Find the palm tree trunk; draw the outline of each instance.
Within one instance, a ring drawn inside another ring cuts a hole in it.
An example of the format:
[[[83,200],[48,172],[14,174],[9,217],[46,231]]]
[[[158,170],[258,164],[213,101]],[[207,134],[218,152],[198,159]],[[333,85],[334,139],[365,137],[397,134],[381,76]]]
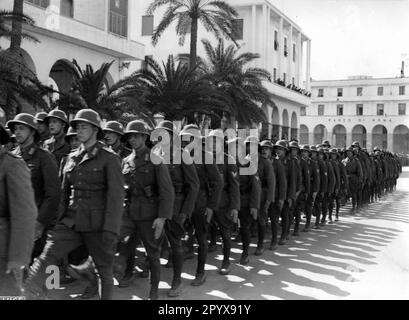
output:
[[[18,19],[14,19],[12,23],[12,29],[14,34],[11,38],[10,50],[13,52],[18,52],[21,46],[21,42],[22,24],[20,20]],[[23,13],[24,0],[14,0],[13,13],[14,13],[18,15],[24,14]]]
[[[190,52],[190,68],[192,68],[196,65],[197,57],[197,49],[198,29],[198,19],[196,18],[192,18],[191,27],[191,33]]]

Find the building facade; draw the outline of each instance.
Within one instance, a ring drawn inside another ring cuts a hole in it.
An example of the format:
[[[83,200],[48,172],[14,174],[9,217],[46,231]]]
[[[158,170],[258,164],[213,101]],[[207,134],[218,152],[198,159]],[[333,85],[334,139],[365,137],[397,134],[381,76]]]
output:
[[[366,76],[355,76],[344,80],[312,81],[312,106],[302,110],[300,133],[300,143],[317,144],[324,140],[328,140],[337,147],[343,147],[351,145],[355,140],[369,150],[377,146],[395,152],[409,154],[409,113],[407,109],[409,105],[409,78],[374,78]]]
[[[266,138],[297,137],[298,133],[300,112],[301,108],[309,106],[311,97],[286,87],[292,85],[309,91],[311,41],[302,31],[300,27],[266,0],[227,0],[235,8],[239,14],[236,23],[238,30],[237,42],[240,46],[240,52],[250,52],[260,54],[260,58],[250,67],[260,67],[268,70],[272,75],[271,82],[267,82],[266,86],[274,96],[275,106],[261,106],[266,114],[268,121],[260,128],[262,136]],[[151,36],[161,20],[166,8],[156,12],[154,16],[146,16],[146,10],[152,0],[138,0],[138,15],[131,23],[131,27],[138,35],[140,40],[145,46],[145,55],[164,62],[170,54],[181,59],[188,59],[189,53],[190,36],[188,34],[184,46],[179,46],[174,24],[165,32],[157,45],[153,46],[151,42]],[[198,56],[206,56],[201,41],[204,37],[216,45],[216,39],[199,24],[198,40]],[[284,80],[285,86],[277,84]]]
[[[24,5],[24,12],[36,21],[36,27],[25,27],[25,31],[34,35],[41,43],[36,43],[28,41],[22,41],[22,56],[25,62],[36,75],[42,83],[47,84],[60,91],[65,92],[70,89],[73,77],[69,67],[74,58],[83,69],[87,63],[97,70],[104,63],[114,61],[106,81],[109,86],[127,74],[126,67],[129,63],[136,63],[144,58],[144,46],[137,39],[131,29],[132,16],[137,10],[137,1],[119,0],[25,0]],[[13,0],[0,0],[0,10],[13,10]],[[2,49],[8,49],[9,41],[1,40],[0,45]],[[35,110],[25,110],[31,112]]]

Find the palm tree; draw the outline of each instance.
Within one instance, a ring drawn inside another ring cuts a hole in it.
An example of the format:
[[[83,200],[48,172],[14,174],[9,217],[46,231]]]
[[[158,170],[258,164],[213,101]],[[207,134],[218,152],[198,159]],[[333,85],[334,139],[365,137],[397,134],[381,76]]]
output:
[[[259,54],[247,53],[238,54],[239,49],[233,45],[229,45],[226,49],[223,40],[214,48],[208,40],[202,40],[207,56],[207,61],[201,61],[200,65],[200,69],[212,83],[216,87],[230,99],[230,112],[240,124],[249,126],[253,123],[267,122],[266,116],[259,105],[267,104],[274,105],[271,94],[262,82],[271,80],[271,74],[267,71],[260,68],[245,68],[249,63],[259,58]]]
[[[0,10],[0,39],[5,38],[10,40],[15,39],[20,39],[19,41],[14,41],[12,46],[16,47],[19,42],[21,43],[21,39],[29,40],[36,42],[38,42],[37,38],[28,33],[22,31],[22,29],[20,26],[22,24],[32,26],[35,24],[34,20],[30,17],[26,15],[21,12],[15,11],[10,11]],[[16,25],[16,22],[21,23]],[[19,8],[14,8],[17,10]]]
[[[169,56],[167,62],[162,64],[162,68],[154,59],[146,58],[146,66],[129,77],[123,80],[121,93],[119,95],[122,99],[126,97],[140,97],[139,108],[152,118],[156,114],[163,114],[167,120],[186,120],[186,118],[193,119],[195,113],[199,112],[207,114],[216,114],[227,110],[225,106],[228,102],[221,93],[215,88],[202,76],[198,76],[197,71],[197,67],[189,68],[183,63],[175,64],[173,56]]]
[[[168,6],[167,10],[158,26],[154,32],[152,39],[153,46],[157,44],[164,31],[169,27],[172,22],[177,21],[176,28],[176,32],[179,37],[179,45],[183,45],[187,34],[191,31],[190,50],[190,65],[193,69],[196,63],[197,57],[198,25],[200,21],[207,31],[213,33],[219,40],[224,36],[234,41],[235,31],[235,26],[234,19],[238,14],[235,9],[224,1],[218,0],[208,1],[210,0],[154,0],[147,9],[147,14],[152,15],[159,7]]]

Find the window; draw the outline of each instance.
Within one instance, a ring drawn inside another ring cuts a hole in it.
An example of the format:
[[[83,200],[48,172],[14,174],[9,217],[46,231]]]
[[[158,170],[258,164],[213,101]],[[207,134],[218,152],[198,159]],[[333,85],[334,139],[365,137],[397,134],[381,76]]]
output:
[[[48,0],[24,0],[27,2],[32,4],[43,8],[47,8],[50,4],[50,1]]]
[[[277,68],[274,68],[273,71],[273,77],[274,83],[277,79]]]
[[[243,19],[234,19],[233,25],[234,31],[234,33],[233,38],[236,40],[243,40]]]
[[[339,116],[343,116],[343,106],[342,104],[338,104],[337,107],[337,115]]]
[[[384,115],[384,104],[377,104],[377,113],[378,117],[380,115]]]
[[[343,89],[342,88],[338,88],[337,91],[337,95],[338,97],[342,97],[343,95]]]
[[[324,115],[324,111],[325,107],[324,105],[318,105],[318,114],[319,116],[323,116]]]
[[[109,24],[109,30],[110,32],[123,37],[127,36],[128,13],[128,0],[110,0],[110,8],[109,17],[110,15]]]
[[[398,113],[400,115],[406,115],[406,103],[399,103],[398,108],[399,108]]]
[[[60,15],[68,17],[73,18],[74,14],[73,0],[61,0],[61,4]]]
[[[399,95],[405,95],[405,86],[399,86]]]
[[[284,38],[284,56],[287,57],[288,56],[287,43],[287,38]]]
[[[302,116],[306,116],[306,107],[301,107],[300,114]]]
[[[363,115],[363,104],[357,104],[356,107],[356,115],[361,116]]]
[[[383,91],[384,88],[382,87],[378,87],[377,90],[377,95],[379,96],[383,96],[384,89]]]
[[[363,88],[362,87],[358,87],[357,90],[357,96],[362,96],[363,90]]]
[[[318,97],[324,97],[324,89],[318,89]]]
[[[283,73],[283,80],[285,86],[286,80],[286,73]]]
[[[278,33],[275,29],[274,34],[274,50],[277,51],[279,46],[278,37]]]
[[[297,45],[293,44],[293,62],[296,62],[296,46]]]
[[[142,19],[142,36],[150,36],[153,34],[154,28],[154,17],[152,16],[143,16]]]

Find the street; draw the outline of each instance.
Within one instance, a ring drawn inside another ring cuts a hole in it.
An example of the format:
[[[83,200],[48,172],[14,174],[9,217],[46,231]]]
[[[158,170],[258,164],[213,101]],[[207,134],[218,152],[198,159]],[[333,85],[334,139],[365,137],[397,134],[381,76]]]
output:
[[[241,250],[239,245],[233,241],[232,258],[232,273],[227,276],[222,276],[217,273],[222,259],[220,241],[217,253],[210,253],[208,257],[206,283],[200,287],[193,287],[189,284],[194,277],[196,259],[186,261],[182,276],[184,280],[184,291],[178,300],[192,300],[223,299],[227,300],[326,299],[409,299],[409,168],[404,168],[396,191],[377,203],[372,204],[365,210],[354,216],[349,213],[350,205],[343,208],[338,223],[328,224],[320,230],[313,230],[309,233],[301,233],[300,237],[292,237],[288,244],[280,247],[274,252],[268,250],[260,257],[253,256],[256,244],[252,244],[250,263],[246,266],[239,265]],[[146,299],[149,292],[149,279],[137,278],[132,286],[125,289],[115,288],[114,298],[118,300],[132,300]],[[77,281],[63,290],[52,293],[54,299],[73,299],[84,289],[84,282]],[[172,277],[171,269],[163,267],[160,286],[160,299],[166,300]],[[166,264],[166,260],[162,259],[162,264]],[[269,241],[270,232],[265,242]]]

